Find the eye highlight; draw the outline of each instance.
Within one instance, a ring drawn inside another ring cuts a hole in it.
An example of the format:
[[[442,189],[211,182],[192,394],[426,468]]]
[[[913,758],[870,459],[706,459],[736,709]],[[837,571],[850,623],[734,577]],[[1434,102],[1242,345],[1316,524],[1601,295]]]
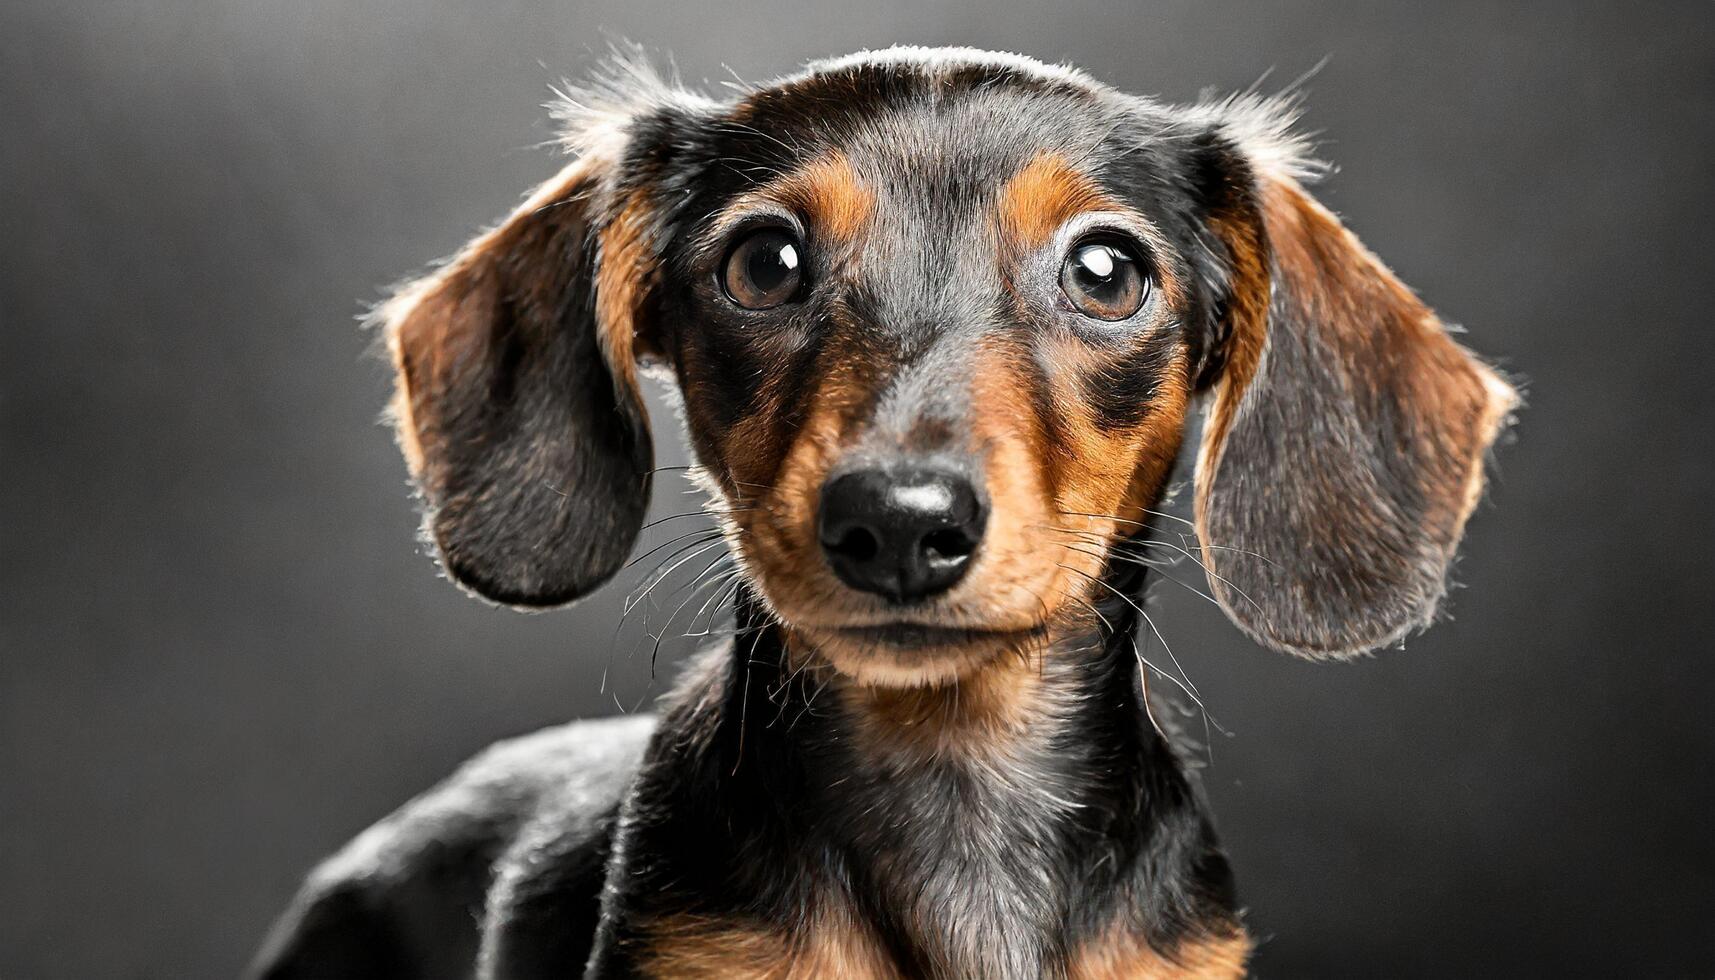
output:
[[[1063,291],[1074,307],[1086,316],[1105,321],[1117,321],[1129,318],[1141,308],[1149,293],[1150,283],[1132,249],[1118,240],[1107,238],[1081,240],[1072,247],[1061,270],[1060,282]]]
[[[803,245],[794,234],[784,228],[765,228],[749,234],[731,250],[723,266],[721,280],[726,295],[739,306],[753,310],[769,309],[795,298],[803,283]]]

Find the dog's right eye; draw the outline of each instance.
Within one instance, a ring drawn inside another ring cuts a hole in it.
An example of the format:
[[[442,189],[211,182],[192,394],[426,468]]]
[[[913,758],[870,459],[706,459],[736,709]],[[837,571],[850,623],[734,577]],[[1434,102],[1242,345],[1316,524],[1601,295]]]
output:
[[[730,252],[723,268],[722,285],[727,296],[739,306],[754,310],[768,309],[794,299],[803,281],[803,248],[797,237],[783,228],[766,228],[755,232],[742,239]]]

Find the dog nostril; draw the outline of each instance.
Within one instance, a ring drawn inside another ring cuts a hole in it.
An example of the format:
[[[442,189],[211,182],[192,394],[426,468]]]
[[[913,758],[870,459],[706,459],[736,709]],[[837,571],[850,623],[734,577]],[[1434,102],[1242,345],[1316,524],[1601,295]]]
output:
[[[939,558],[943,560],[953,560],[966,558],[974,551],[976,542],[963,530],[956,528],[944,528],[930,533],[922,539],[921,546],[930,558]]]
[[[827,546],[829,550],[854,561],[867,561],[876,557],[880,549],[880,545],[875,535],[866,528],[855,527],[848,530],[835,542]]]

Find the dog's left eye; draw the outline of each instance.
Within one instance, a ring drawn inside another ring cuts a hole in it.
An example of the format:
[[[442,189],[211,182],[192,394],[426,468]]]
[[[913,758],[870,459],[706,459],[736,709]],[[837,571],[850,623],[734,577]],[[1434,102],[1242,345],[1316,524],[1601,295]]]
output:
[[[766,228],[753,233],[739,242],[728,255],[722,274],[722,285],[727,295],[741,307],[754,310],[769,309],[788,301],[798,293],[802,280],[802,245],[793,234],[782,228]]]
[[[1086,239],[1073,247],[1061,270],[1061,287],[1067,297],[1080,312],[1095,319],[1114,321],[1128,319],[1140,309],[1149,292],[1149,283],[1135,255],[1122,243],[1106,239]]]

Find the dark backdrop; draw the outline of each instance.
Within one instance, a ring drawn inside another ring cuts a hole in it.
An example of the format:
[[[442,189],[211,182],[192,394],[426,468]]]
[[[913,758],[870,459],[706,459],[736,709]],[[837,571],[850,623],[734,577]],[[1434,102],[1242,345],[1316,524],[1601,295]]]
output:
[[[353,318],[391,280],[450,250],[555,168],[540,105],[559,73],[578,74],[613,36],[672,53],[687,80],[768,77],[811,57],[900,42],[973,44],[1074,61],[1123,88],[1176,98],[1290,78],[1330,57],[1311,85],[1309,124],[1342,169],[1319,193],[1482,351],[1530,379],[1530,402],[1471,529],[1448,621],[1399,651],[1349,665],[1312,666],[1254,648],[1195,595],[1164,585],[1162,625],[1221,725],[1205,777],[1261,944],[1262,976],[1709,976],[1715,972],[1715,726],[1711,726],[1712,336],[1708,307],[1715,117],[1715,4],[1435,4],[1022,2],[799,2],[725,10],[651,0],[588,3],[304,0],[292,3],[12,0],[0,14],[0,257],[0,411],[0,976],[213,978],[234,973],[311,862],[494,738],[631,707],[652,693],[641,616],[614,638],[623,584],[570,611],[529,617],[487,608],[445,584],[417,546],[402,464],[377,418],[387,379]],[[656,490],[661,515],[692,505],[670,473]]]

